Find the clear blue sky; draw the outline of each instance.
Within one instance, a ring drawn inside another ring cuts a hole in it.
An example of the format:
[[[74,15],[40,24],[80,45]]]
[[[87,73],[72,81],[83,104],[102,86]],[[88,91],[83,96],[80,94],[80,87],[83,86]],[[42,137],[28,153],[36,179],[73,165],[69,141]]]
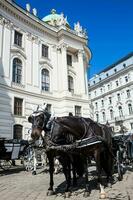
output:
[[[91,77],[95,74],[99,72],[108,66],[112,64],[129,53],[133,51],[133,0],[73,0],[16,0],[17,4],[25,8],[26,3],[30,3],[32,8],[37,8],[38,12],[38,16],[41,18],[49,14],[52,8],[54,8],[57,10],[57,14],[63,12],[66,17],[67,14],[68,21],[72,27],[75,22],[80,21],[81,25],[86,28],[89,36],[89,41],[88,45],[92,52],[92,58],[90,62],[91,67],[88,73],[89,77]]]

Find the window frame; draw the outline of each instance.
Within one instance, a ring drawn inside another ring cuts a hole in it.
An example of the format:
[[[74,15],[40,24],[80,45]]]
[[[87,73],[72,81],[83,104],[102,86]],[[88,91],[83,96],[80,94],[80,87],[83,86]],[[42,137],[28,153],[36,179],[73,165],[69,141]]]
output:
[[[50,73],[48,69],[44,68],[41,70],[41,90],[47,92],[51,91],[50,90]]]
[[[44,58],[49,58],[49,46],[44,44],[42,44],[42,45],[41,49],[42,47],[41,52],[41,56]]]
[[[14,32],[14,44],[20,47],[22,47],[22,44],[23,34],[16,30]]]
[[[81,106],[75,105],[75,116],[79,116],[79,118],[82,114],[81,113]]]
[[[13,139],[20,140],[23,138],[23,126],[21,124],[14,124],[14,126],[13,126]],[[17,134],[18,132],[19,134]],[[17,138],[16,136],[18,136]],[[21,132],[21,134],[20,133]],[[19,131],[18,130],[19,130]],[[21,130],[21,131],[20,130]],[[19,132],[20,131],[20,132]]]
[[[12,82],[19,84],[22,84],[22,61],[18,58],[17,57],[13,59],[12,66]]]
[[[68,91],[72,93],[74,93],[74,81],[73,77],[69,75],[68,78]]]
[[[22,98],[14,97],[14,115],[19,116],[23,116],[23,99]]]
[[[67,64],[68,66],[72,66],[72,55],[68,54],[67,55]]]

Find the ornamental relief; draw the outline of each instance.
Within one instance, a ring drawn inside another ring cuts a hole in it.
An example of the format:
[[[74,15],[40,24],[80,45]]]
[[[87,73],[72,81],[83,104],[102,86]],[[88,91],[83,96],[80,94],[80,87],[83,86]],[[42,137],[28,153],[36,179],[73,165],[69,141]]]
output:
[[[9,20],[5,18],[1,15],[0,16],[0,24],[8,28],[9,29],[13,29],[14,25],[13,22],[12,22]]]

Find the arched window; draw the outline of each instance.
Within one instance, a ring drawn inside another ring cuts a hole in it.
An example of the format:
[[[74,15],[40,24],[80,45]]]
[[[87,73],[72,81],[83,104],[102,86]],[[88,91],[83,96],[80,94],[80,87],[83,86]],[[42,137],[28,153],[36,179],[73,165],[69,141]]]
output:
[[[50,80],[49,71],[46,69],[42,69],[41,77],[41,81],[42,85],[41,83],[42,87],[42,90],[45,91],[49,91],[50,89]]]
[[[110,111],[110,118],[113,119],[114,119],[114,114],[112,108]]]
[[[13,135],[13,139],[22,139],[22,127],[23,129],[22,125],[14,125]]]
[[[133,112],[132,105],[130,104],[128,104],[129,115],[133,114]]]
[[[106,119],[105,112],[102,112],[103,120],[104,122]]]
[[[123,111],[121,106],[118,107],[119,112],[119,116],[122,117],[123,115]]]
[[[13,63],[13,73],[12,80],[13,82],[21,84],[22,80],[22,61],[20,59],[16,58],[14,58]]]
[[[68,88],[69,92],[75,93],[74,92],[74,86],[73,77],[69,76],[68,77]]]

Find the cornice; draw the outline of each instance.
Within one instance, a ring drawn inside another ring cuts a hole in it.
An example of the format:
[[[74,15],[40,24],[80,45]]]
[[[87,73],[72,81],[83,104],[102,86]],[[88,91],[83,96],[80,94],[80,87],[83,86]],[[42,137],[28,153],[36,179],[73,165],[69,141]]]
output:
[[[5,1],[0,0],[0,8],[5,11],[9,14],[13,16],[15,18],[23,23],[25,23],[27,26],[32,28],[38,31],[43,33],[47,33],[59,39],[63,36],[69,36],[69,37],[86,44],[87,40],[87,38],[76,35],[74,30],[70,30],[68,29],[66,30],[57,28],[50,25],[44,22],[40,19],[32,14],[26,11],[14,3],[12,2],[11,4],[9,1],[3,0]]]
[[[80,97],[77,98],[77,96],[73,97],[63,96],[65,97],[58,98],[54,96],[51,96],[47,94],[48,95],[42,94],[37,94],[32,91],[33,92],[26,91],[22,89],[22,87],[19,88],[15,87],[14,88],[7,85],[1,84],[0,82],[0,87],[6,89],[15,93],[18,93],[26,96],[30,96],[36,98],[44,99],[48,99],[53,101],[57,101],[57,102],[65,100],[74,101],[74,102],[87,103],[88,105],[88,100],[84,99],[83,99]]]
[[[0,1],[0,8],[5,11],[11,15],[15,18],[23,23],[24,23],[28,26],[41,32],[45,32],[57,37],[57,30],[58,32],[57,28],[53,27],[52,27],[41,20],[30,13],[29,13],[25,11],[14,3],[15,4],[5,1]]]
[[[104,79],[103,79],[94,85],[90,86],[89,85],[89,90],[93,90],[100,87],[104,84],[109,82],[111,80],[112,82],[115,78],[116,79],[121,75],[128,72],[129,71],[133,69],[133,64],[132,64],[127,67],[122,69],[114,74],[113,74],[110,76]]]

